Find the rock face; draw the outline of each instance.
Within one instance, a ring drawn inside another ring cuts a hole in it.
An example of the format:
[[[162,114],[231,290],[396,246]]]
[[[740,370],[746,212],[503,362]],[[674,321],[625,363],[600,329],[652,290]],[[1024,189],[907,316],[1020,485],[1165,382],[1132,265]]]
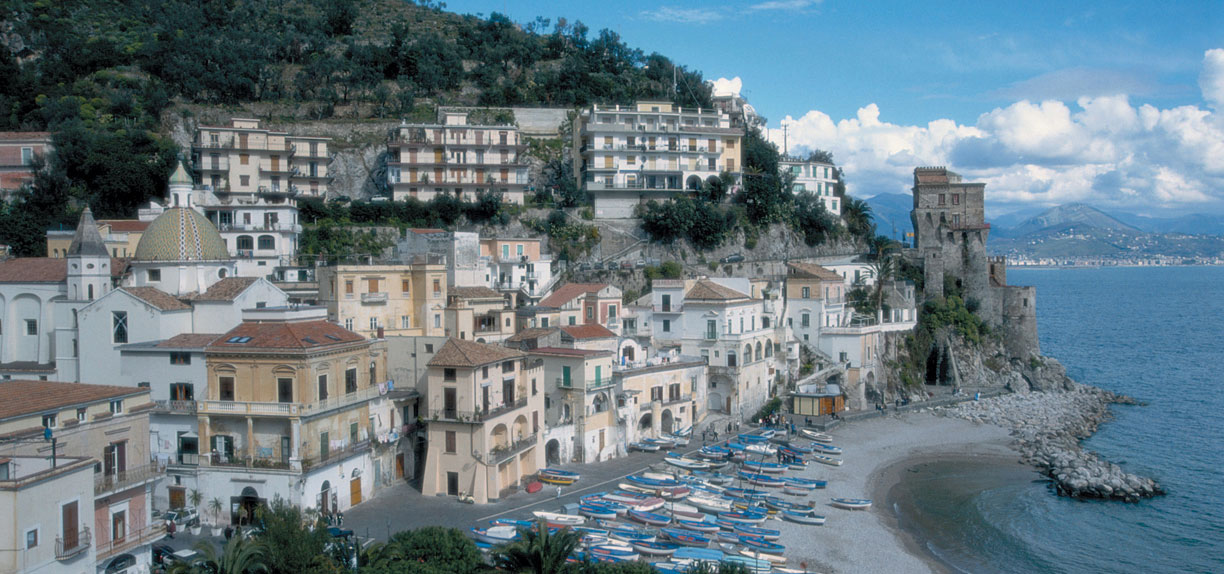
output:
[[[1038,369],[1036,377],[1028,382],[1031,390],[1052,389],[1047,392],[1018,393],[964,403],[936,411],[944,415],[1009,428],[1025,461],[1035,466],[1051,479],[1058,494],[1078,498],[1123,500],[1129,502],[1164,494],[1164,490],[1153,480],[1127,473],[1115,464],[1101,459],[1096,453],[1085,451],[1078,442],[1092,434],[1101,423],[1109,418],[1108,406],[1113,403],[1133,404],[1131,399],[1106,391],[1070,381],[1061,366],[1050,359],[1045,360],[1055,364]]]

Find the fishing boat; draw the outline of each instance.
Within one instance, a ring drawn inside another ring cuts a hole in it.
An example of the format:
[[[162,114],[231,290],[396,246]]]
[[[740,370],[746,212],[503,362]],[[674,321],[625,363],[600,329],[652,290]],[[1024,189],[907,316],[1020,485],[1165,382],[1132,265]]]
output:
[[[685,458],[678,454],[669,452],[664,458],[664,462],[676,467],[689,470],[706,470],[711,468],[711,464],[707,462]]]
[[[649,444],[653,444],[657,445],[662,448],[672,448],[676,446],[675,441],[665,438],[646,438],[641,441]]]
[[[817,454],[832,455],[843,455],[843,449],[832,445],[817,443],[812,443],[812,451]]]
[[[742,465],[745,469],[757,472],[763,472],[773,474],[779,474],[784,473],[787,469],[786,465],[761,461],[745,461]]]
[[[802,436],[814,441],[827,443],[832,442],[832,437],[825,433],[806,428],[798,430]]]
[[[680,547],[673,555],[673,560],[689,560],[715,562],[720,562],[725,558],[725,554],[721,550],[705,548],[689,547]]]
[[[628,547],[613,545],[600,545],[589,548],[589,553],[594,556],[605,556],[627,561],[637,560],[641,557],[632,547]]]
[[[825,488],[827,485],[827,481],[820,480],[806,479],[795,477],[786,477],[782,479],[785,486],[792,487],[801,488],[805,490],[813,490],[819,488]]]
[[[708,486],[714,486],[725,485],[734,479],[727,475],[717,472],[699,471],[692,471],[691,476],[695,478],[700,479],[705,482]]]
[[[684,447],[689,445],[690,441],[688,437],[671,434],[665,434],[662,438],[672,441],[677,446]]]
[[[791,470],[800,471],[805,470],[808,466],[807,462],[802,460],[793,460],[785,464]]]
[[[760,443],[758,444],[749,444],[745,445],[744,450],[746,453],[750,453],[768,456],[776,456],[778,448],[767,443]]]
[[[672,556],[680,547],[679,545],[671,542],[641,541],[631,542],[631,547],[640,554],[646,556]]]
[[[737,544],[739,535],[730,530],[725,531],[720,529],[715,535],[716,540],[721,543],[728,543]]]
[[[780,554],[771,554],[749,548],[744,548],[739,551],[740,556],[763,561],[766,561],[771,564],[771,570],[768,572],[777,572],[776,565],[787,563],[787,558]]]
[[[704,534],[716,533],[721,529],[716,523],[699,520],[677,519],[675,521],[676,525],[685,529]]]
[[[734,487],[724,489],[724,497],[734,497],[746,499],[759,499],[764,498],[770,495],[770,492],[753,489],[733,488]]]
[[[511,526],[494,526],[487,528],[471,528],[470,532],[475,539],[479,541],[495,545],[513,541],[519,538],[518,528]]]
[[[671,522],[671,518],[667,516],[651,512],[635,510],[628,511],[628,518],[637,522],[653,526],[665,526]]]
[[[732,453],[732,449],[722,446],[714,445],[704,447],[697,451],[697,456],[711,460],[725,460],[731,457]]]
[[[843,464],[841,459],[834,458],[827,456],[816,454],[812,455],[814,461],[824,464],[832,466],[839,466]]]
[[[692,430],[692,426],[688,426],[681,428],[677,429],[672,432],[673,435],[687,438],[691,437]]]
[[[691,495],[685,499],[686,501],[700,510],[713,513],[726,512],[731,512],[731,503],[724,499],[719,499],[703,496]]]
[[[810,503],[806,504],[801,504],[784,500],[775,497],[771,497],[764,500],[764,504],[771,509],[779,511],[785,510],[802,511],[813,511],[815,506]]]
[[[782,554],[785,550],[785,546],[777,543],[766,540],[763,538],[752,536],[739,536],[740,543],[750,549],[769,554]]]
[[[585,527],[574,527],[573,530],[584,536],[590,535],[591,536],[597,536],[608,537],[609,533],[608,529]]]
[[[581,516],[543,511],[533,511],[532,514],[538,518],[545,520],[551,526],[576,526],[585,523],[585,518]]]
[[[785,520],[801,524],[814,525],[823,525],[826,520],[824,516],[816,515],[809,511],[805,512],[792,510],[782,510],[779,515]]]
[[[662,508],[666,511],[670,513],[673,517],[694,520],[703,520],[705,516],[696,506],[677,502],[666,502]]]
[[[742,443],[746,445],[749,444],[756,444],[768,442],[771,437],[757,434],[745,433],[740,433],[736,438]]]
[[[639,493],[630,492],[622,490],[618,490],[601,496],[604,500],[621,504],[632,510],[647,511],[655,510],[663,506],[665,501],[661,498]]]
[[[757,526],[743,525],[736,525],[732,532],[739,536],[751,536],[765,539],[771,541],[779,539],[782,533],[778,530],[770,529]]]
[[[632,544],[636,542],[656,542],[656,535],[650,532],[640,530],[625,528],[611,528],[608,535],[610,539],[616,540]]]
[[[661,445],[640,441],[631,443],[628,445],[629,449],[645,452],[656,452],[661,449]]]
[[[718,518],[740,524],[760,524],[764,522],[768,515],[764,513],[760,513],[744,511],[733,511],[733,512],[718,513]]]
[[[494,527],[499,526],[508,526],[514,528],[532,529],[536,527],[536,523],[532,521],[511,519],[507,518],[490,519],[489,524]]]
[[[839,508],[851,510],[868,510],[873,502],[869,499],[832,498],[832,505]]]
[[[745,472],[741,471],[739,475],[742,479],[754,485],[770,488],[780,488],[784,486],[782,479],[763,474]]]
[[[572,485],[581,478],[579,473],[552,468],[545,468],[538,473],[538,480],[546,483],[560,485]]]
[[[686,546],[707,547],[710,542],[710,538],[699,532],[676,528],[662,528],[660,532],[670,540],[678,544]]]
[[[812,448],[803,446],[796,442],[792,441],[788,441],[780,444],[784,447],[791,450],[804,455],[812,453]]]
[[[601,504],[580,504],[579,509],[579,514],[590,518],[603,519],[615,519],[618,515],[616,510]]]

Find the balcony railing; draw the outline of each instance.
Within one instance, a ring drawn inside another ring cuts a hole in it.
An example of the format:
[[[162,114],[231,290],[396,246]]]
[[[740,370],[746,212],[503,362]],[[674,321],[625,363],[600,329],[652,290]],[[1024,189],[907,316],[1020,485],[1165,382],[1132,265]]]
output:
[[[192,400],[154,400],[155,412],[168,413],[195,414],[197,410],[196,401]]]
[[[100,560],[123,552],[144,544],[152,543],[162,539],[166,533],[165,522],[160,520],[134,531],[129,530],[124,538],[97,543],[97,558]]]
[[[653,308],[654,311],[660,313],[681,313],[683,306],[680,302],[676,304],[666,304],[654,305]]]
[[[518,440],[509,445],[492,447],[489,452],[489,463],[494,464],[499,464],[528,449],[536,444],[538,437],[538,433],[534,433]]]
[[[369,293],[361,293],[361,302],[364,304],[386,304],[388,300],[388,292],[379,292]]]
[[[717,340],[718,336],[718,332],[708,331],[704,333],[704,340]]]
[[[110,474],[96,474],[94,489],[96,495],[106,492],[116,491],[139,484],[162,475],[164,471],[158,464],[146,464]]]
[[[301,409],[299,404],[295,403],[244,402],[236,401],[209,400],[207,401],[197,401],[198,412],[202,414],[256,415],[279,416],[293,416],[298,415]]]
[[[91,535],[91,531],[89,527],[83,527],[76,533],[75,540],[69,539],[66,541],[64,537],[57,536],[55,540],[55,555],[56,559],[62,561],[71,559],[85,552],[89,547],[92,540]]]
[[[557,387],[566,389],[581,388],[589,391],[611,386],[614,382],[611,377],[604,377],[597,379],[593,379],[584,381],[579,379],[564,380],[566,379],[559,377],[556,380]]]
[[[691,394],[683,394],[676,396],[670,396],[665,400],[661,401],[665,405],[667,405],[685,402],[691,402],[692,398]]]
[[[512,403],[506,403],[486,411],[465,411],[441,409],[430,411],[430,419],[434,420],[473,423],[482,423],[495,417],[510,411],[526,407],[528,400],[524,397],[518,399]]]

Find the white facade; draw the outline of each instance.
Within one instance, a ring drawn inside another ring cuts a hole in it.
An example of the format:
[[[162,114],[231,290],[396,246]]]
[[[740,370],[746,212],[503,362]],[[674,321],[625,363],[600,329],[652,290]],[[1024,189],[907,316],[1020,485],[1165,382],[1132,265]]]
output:
[[[0,360],[0,364],[10,365],[14,363],[34,363],[47,366],[52,370],[56,352],[55,321],[55,306],[65,298],[66,288],[63,283],[0,283]],[[0,374],[13,374],[15,378],[22,376],[16,373],[0,372]]]
[[[48,457],[20,457],[10,457],[6,464],[9,480],[0,480],[0,548],[0,572],[30,574],[78,574],[94,571],[97,553],[91,538],[95,519],[94,478],[93,465],[89,459],[61,457],[57,464],[60,470],[50,473],[42,479],[31,480],[31,476],[51,471]],[[77,525],[64,525],[64,505],[76,505]],[[65,530],[77,531],[78,550],[64,547]]]
[[[820,199],[826,210],[839,217],[841,213],[841,198],[835,195],[837,180],[837,168],[831,164],[783,158],[779,162],[779,171],[791,174],[794,178],[793,190],[795,193],[810,192]]]

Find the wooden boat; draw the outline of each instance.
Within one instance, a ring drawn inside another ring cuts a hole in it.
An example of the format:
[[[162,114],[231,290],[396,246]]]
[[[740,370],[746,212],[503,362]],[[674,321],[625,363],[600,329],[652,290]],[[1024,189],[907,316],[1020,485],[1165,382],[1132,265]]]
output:
[[[805,512],[809,512],[815,509],[812,504],[800,504],[779,499],[775,497],[765,499],[764,503],[767,507],[779,512],[786,510]]]
[[[799,433],[806,438],[814,441],[828,443],[832,442],[832,437],[825,433],[805,428],[799,430]]]
[[[627,547],[612,545],[600,545],[589,548],[589,553],[594,556],[606,556],[620,559],[626,561],[637,560],[641,556],[631,547]]]
[[[769,529],[755,526],[745,525],[737,525],[732,531],[739,536],[751,536],[765,539],[771,541],[779,539],[781,534],[780,530]]]
[[[639,553],[645,556],[670,556],[674,554],[680,546],[672,542],[639,541],[631,543],[631,547]]]
[[[844,451],[840,448],[832,445],[817,443],[812,443],[812,451],[817,454],[832,455],[842,455]]]
[[[626,481],[645,487],[657,488],[682,486],[682,483],[672,478],[661,478],[657,476],[651,476],[644,473],[640,474],[629,475],[625,477]],[[656,473],[650,473],[653,475]]]
[[[826,520],[824,516],[816,515],[809,511],[782,510],[779,515],[785,520],[801,524],[814,525],[823,525]]]
[[[814,461],[824,464],[832,466],[838,466],[842,465],[842,460],[818,454],[814,454],[812,457]]]
[[[759,461],[745,461],[742,465],[746,470],[750,470],[756,472],[763,472],[773,474],[779,474],[783,473],[787,470],[787,466],[779,463],[775,463]]]
[[[715,445],[707,446],[697,451],[697,456],[711,460],[725,460],[731,457],[732,453],[732,450],[726,447]]]
[[[691,476],[704,481],[707,486],[719,486],[727,484],[733,480],[731,476],[717,472],[699,471],[692,471]]]
[[[675,519],[676,525],[688,530],[704,534],[716,533],[721,529],[716,523],[699,520]]]
[[[511,526],[494,526],[487,528],[471,528],[470,532],[474,538],[479,541],[495,545],[513,541],[519,538],[518,528]]]
[[[731,503],[723,499],[716,499],[711,497],[691,495],[685,499],[691,504],[700,510],[713,513],[724,512],[731,512]]]
[[[611,528],[609,531],[609,538],[615,540],[622,541],[631,544],[638,542],[652,542],[656,541],[656,535],[650,532],[640,530],[624,528]]]
[[[786,477],[782,479],[785,486],[789,486],[811,491],[818,488],[825,488],[827,485],[827,481],[820,480],[806,479],[795,477]]]
[[[635,510],[630,510],[627,515],[629,519],[645,524],[653,526],[664,526],[671,523],[671,518],[667,516],[651,512]]]
[[[746,453],[750,453],[768,456],[775,456],[777,453],[777,447],[774,446],[767,443],[761,443],[757,444],[749,444],[745,446],[744,450]]]
[[[673,466],[689,470],[706,470],[711,468],[711,464],[704,461],[688,459],[674,453],[669,453],[664,458],[664,462]]]
[[[581,478],[579,473],[552,468],[545,468],[538,473],[538,480],[545,483],[561,485],[569,485],[573,484]]]
[[[702,520],[706,516],[695,506],[677,502],[666,502],[662,508],[674,517],[693,520]]]
[[[661,498],[639,493],[618,490],[601,496],[604,500],[621,504],[632,510],[647,511],[652,511],[662,507],[665,501]]]
[[[692,426],[685,426],[687,427],[680,428],[673,431],[672,435],[688,438],[691,437],[692,430]]]
[[[792,441],[782,442],[781,446],[791,450],[801,455],[811,454],[812,450],[810,447],[806,447],[801,445],[796,442]]]
[[[740,471],[739,476],[751,484],[769,488],[780,488],[784,486],[782,479],[762,474]]]
[[[660,532],[670,540],[678,544],[686,546],[707,547],[710,542],[710,538],[699,532],[676,528],[662,528]]]
[[[720,562],[725,558],[725,554],[721,550],[705,548],[689,547],[680,547],[673,555],[673,560],[689,560],[715,562]]]
[[[758,434],[746,433],[741,433],[736,437],[740,443],[747,445],[750,444],[758,444],[768,442],[771,437]]]
[[[718,518],[736,523],[753,525],[762,523],[767,519],[767,514],[763,513],[759,513],[742,511],[733,511],[733,512],[718,513]]]
[[[584,536],[587,535],[608,537],[609,533],[609,529],[585,527],[574,527],[573,530]]]
[[[761,499],[770,495],[770,492],[753,489],[733,488],[726,488],[724,491],[724,497],[735,497],[747,499]]]
[[[630,450],[636,450],[644,452],[656,452],[662,449],[660,445],[643,442],[639,441],[628,444]]]
[[[800,460],[793,460],[790,462],[786,463],[787,467],[791,470],[800,471],[805,470],[808,466],[807,462]]]
[[[551,526],[576,526],[585,523],[585,518],[581,516],[543,511],[533,511],[532,514],[538,518],[545,520]]]
[[[784,494],[795,496],[806,496],[812,492],[808,489],[807,488],[789,485],[784,485],[783,490]]]
[[[629,510],[629,507],[620,503],[602,498],[607,494],[603,492],[584,496],[580,499],[579,504],[595,505],[602,506],[614,511],[619,515],[622,515]]]
[[[615,519],[618,515],[616,510],[601,504],[580,504],[579,509],[579,514],[587,517],[599,519]]]
[[[740,556],[763,561],[766,561],[771,564],[771,569],[769,572],[776,572],[776,564],[786,564],[787,558],[780,554],[771,554],[749,548],[744,548],[739,551]]]
[[[688,445],[690,443],[690,439],[688,437],[671,434],[665,434],[662,438],[666,440],[672,441],[677,446],[683,447]]]
[[[688,486],[662,487],[649,487],[627,482],[622,482],[617,486],[626,491],[648,495],[653,495],[668,499],[680,499],[690,494],[691,490]]]
[[[785,546],[777,543],[766,540],[763,538],[752,536],[739,536],[740,543],[750,549],[769,554],[782,554],[785,550]]]
[[[672,448],[676,446],[675,441],[664,438],[646,438],[641,440],[641,442],[657,445],[662,448]]]
[[[851,510],[868,510],[873,502],[869,499],[832,498],[832,505],[836,507]]]
[[[508,526],[514,528],[534,529],[538,524],[534,521],[499,518],[488,521],[491,526]]]
[[[729,543],[738,544],[738,535],[732,530],[725,531],[720,529],[715,535],[716,540],[721,543]]]

